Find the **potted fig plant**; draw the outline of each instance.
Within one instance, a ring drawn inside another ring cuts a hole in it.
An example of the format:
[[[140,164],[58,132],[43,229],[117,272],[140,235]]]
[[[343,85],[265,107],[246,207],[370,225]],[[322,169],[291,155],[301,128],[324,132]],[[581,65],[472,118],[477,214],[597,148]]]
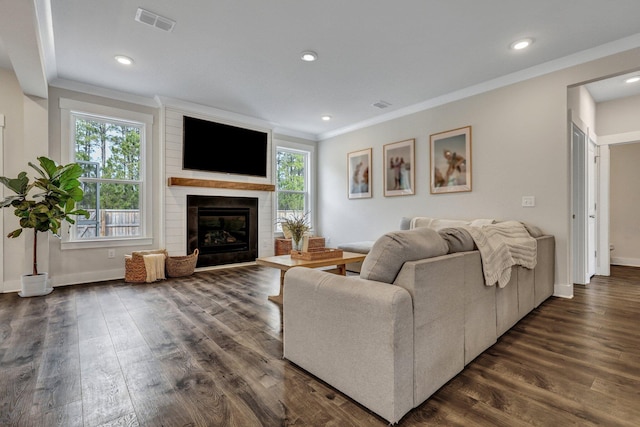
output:
[[[22,275],[22,289],[21,296],[28,296],[45,295],[52,291],[48,284],[48,273],[38,272],[37,255],[37,242],[38,232],[51,232],[58,238],[63,220],[71,224],[76,223],[72,216],[80,215],[89,216],[88,211],[81,209],[76,209],[76,203],[82,200],[84,194],[79,179],[82,173],[82,169],[78,163],[71,163],[63,166],[46,157],[38,157],[39,167],[29,161],[28,165],[40,175],[31,182],[26,172],[20,172],[17,178],[0,177],[0,182],[15,194],[7,197],[1,202],[1,207],[14,207],[14,213],[19,219],[20,228],[8,233],[7,238],[16,238],[22,234],[23,229],[34,229],[33,246],[33,265],[31,274]],[[28,195],[34,188],[35,194]]]

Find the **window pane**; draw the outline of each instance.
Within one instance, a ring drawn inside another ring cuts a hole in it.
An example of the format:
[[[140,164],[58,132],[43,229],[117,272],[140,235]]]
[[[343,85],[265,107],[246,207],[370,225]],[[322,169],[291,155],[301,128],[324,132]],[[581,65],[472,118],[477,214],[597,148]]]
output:
[[[300,191],[305,191],[306,187],[305,178],[306,180],[306,173],[307,153],[297,153],[285,151],[277,151],[277,187],[279,190]]]
[[[76,116],[75,123],[75,161],[92,162],[97,166],[99,172],[86,169],[93,177],[97,172],[101,178],[140,180],[140,140],[141,132],[140,127],[136,126],[92,120]]]
[[[306,198],[304,193],[288,193],[278,192],[278,211],[294,211],[301,214],[305,214],[305,200]]]
[[[128,237],[141,235],[140,212],[140,186],[136,184],[90,183],[84,182],[83,187],[85,195],[79,207],[88,210],[90,214],[90,219],[79,217],[77,223],[77,239],[87,239],[99,237]]]
[[[99,163],[95,162],[84,161],[76,160],[76,161],[81,167],[83,171],[82,174],[83,177],[97,178],[99,175]]]

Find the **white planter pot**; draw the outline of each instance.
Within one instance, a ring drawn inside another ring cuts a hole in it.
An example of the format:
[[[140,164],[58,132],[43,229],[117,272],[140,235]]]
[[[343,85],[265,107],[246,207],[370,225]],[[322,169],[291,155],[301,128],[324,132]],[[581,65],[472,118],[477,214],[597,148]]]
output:
[[[37,275],[22,275],[21,278],[22,291],[18,294],[22,297],[26,297],[46,295],[52,292],[53,288],[49,286],[48,273],[41,273]]]

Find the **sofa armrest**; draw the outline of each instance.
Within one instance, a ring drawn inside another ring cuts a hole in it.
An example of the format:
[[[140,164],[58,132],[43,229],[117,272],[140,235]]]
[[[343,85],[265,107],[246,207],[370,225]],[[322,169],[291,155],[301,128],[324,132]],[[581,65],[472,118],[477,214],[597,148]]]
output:
[[[413,392],[413,314],[411,297],[407,291],[400,287],[359,278],[341,276],[318,270],[297,267],[289,270],[285,276],[283,309],[284,317],[283,333],[284,357],[316,376],[394,424],[407,412],[414,407]]]

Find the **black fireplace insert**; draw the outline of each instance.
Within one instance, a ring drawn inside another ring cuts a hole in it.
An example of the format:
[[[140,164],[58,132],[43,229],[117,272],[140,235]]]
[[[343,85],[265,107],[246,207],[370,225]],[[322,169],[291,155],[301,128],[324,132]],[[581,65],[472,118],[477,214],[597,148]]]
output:
[[[257,258],[258,238],[257,232],[258,212],[258,198],[187,195],[187,232],[188,252],[192,253],[198,247],[199,253],[197,267],[210,266],[253,261]]]

